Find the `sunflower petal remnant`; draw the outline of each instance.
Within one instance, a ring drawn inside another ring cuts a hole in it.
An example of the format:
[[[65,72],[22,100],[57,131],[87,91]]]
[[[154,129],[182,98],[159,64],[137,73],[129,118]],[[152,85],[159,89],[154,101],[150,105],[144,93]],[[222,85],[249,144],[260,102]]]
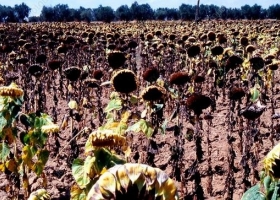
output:
[[[264,164],[264,169],[267,175],[271,176],[273,179],[278,180],[279,180],[280,176],[280,143],[279,143],[268,153],[263,162]]]

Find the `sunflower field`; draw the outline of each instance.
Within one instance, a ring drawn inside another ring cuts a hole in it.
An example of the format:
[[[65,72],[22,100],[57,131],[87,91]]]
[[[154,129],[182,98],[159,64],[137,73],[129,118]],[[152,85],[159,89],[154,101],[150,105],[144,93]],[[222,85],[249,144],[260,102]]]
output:
[[[145,199],[154,200],[182,200],[225,199],[276,200],[280,198],[280,149],[279,145],[280,135],[280,78],[279,74],[280,60],[280,23],[276,20],[214,20],[201,22],[179,21],[162,21],[98,23],[54,22],[0,24],[0,194],[2,199],[17,199],[40,200],[46,199],[101,200]]]

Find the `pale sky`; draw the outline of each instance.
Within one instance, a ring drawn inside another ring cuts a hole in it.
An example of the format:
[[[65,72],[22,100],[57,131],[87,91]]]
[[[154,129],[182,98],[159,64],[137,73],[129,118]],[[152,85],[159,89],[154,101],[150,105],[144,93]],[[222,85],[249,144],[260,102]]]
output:
[[[24,2],[32,9],[30,15],[30,16],[39,15],[42,9],[43,5],[50,6],[54,6],[58,4],[67,4],[71,8],[78,8],[82,6],[86,8],[96,8],[100,5],[105,6],[111,6],[115,11],[119,6],[127,4],[130,7],[135,0],[124,0],[120,1],[112,0],[74,0],[76,1],[70,0],[24,0],[26,1],[18,0],[0,0],[0,5],[6,5],[13,6],[16,4],[20,4]],[[200,0],[200,4],[213,4],[218,6],[235,7],[239,8],[245,4],[252,5],[256,4],[261,5],[264,9],[274,4],[280,4],[279,0],[249,0],[245,1],[237,0]],[[197,0],[137,0],[138,4],[142,4],[147,3],[154,9],[159,7],[178,8],[183,3],[187,4],[196,5]]]

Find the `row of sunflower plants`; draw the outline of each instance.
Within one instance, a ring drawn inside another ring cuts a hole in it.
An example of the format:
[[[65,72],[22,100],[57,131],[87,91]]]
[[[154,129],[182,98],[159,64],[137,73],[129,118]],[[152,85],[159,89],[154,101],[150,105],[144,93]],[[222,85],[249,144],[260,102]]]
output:
[[[125,134],[128,129],[127,122],[131,114],[126,110],[122,115],[120,121],[113,121],[113,119],[108,119],[106,124],[100,127],[95,131],[90,134],[85,145],[85,159],[78,158],[74,160],[72,167],[72,173],[77,183],[71,187],[71,199],[80,200],[85,200],[101,199],[99,200],[114,199],[116,200],[121,199],[167,199],[174,200],[178,199],[177,189],[174,181],[171,179],[160,169],[151,167],[148,165],[137,163],[125,163],[130,153],[130,149]],[[118,151],[120,155],[117,154]]]
[[[22,86],[27,95],[24,95],[24,109],[26,113],[32,110],[45,110],[47,105],[51,105],[53,119],[56,123],[61,113],[57,107],[65,100],[69,103],[70,111],[64,116],[61,128],[67,127],[67,122],[69,118],[71,135],[77,134],[76,120],[80,127],[89,126],[87,119],[91,115],[90,126],[96,130],[95,120],[98,116],[98,131],[111,130],[125,137],[127,132],[143,132],[148,136],[147,145],[151,144],[159,129],[164,132],[168,122],[175,119],[174,134],[176,142],[170,149],[172,154],[169,164],[173,167],[172,176],[182,183],[182,192],[186,187],[186,180],[195,180],[194,188],[182,195],[192,195],[196,198],[204,198],[204,189],[201,183],[203,178],[200,174],[204,164],[204,147],[202,143],[205,136],[202,118],[207,120],[207,174],[208,182],[207,195],[214,196],[212,184],[214,172],[211,167],[214,166],[211,145],[211,120],[217,116],[215,112],[216,101],[221,111],[228,100],[228,112],[225,118],[227,125],[228,157],[224,192],[228,193],[227,198],[232,199],[237,178],[235,174],[237,168],[241,167],[243,190],[246,190],[255,179],[256,166],[259,160],[259,151],[263,145],[260,132],[261,116],[270,108],[272,112],[270,140],[272,144],[279,138],[279,124],[274,124],[279,117],[275,111],[276,107],[275,72],[279,67],[279,25],[272,21],[229,21],[225,23],[213,21],[200,23],[199,27],[190,22],[148,22],[144,24],[132,23],[129,29],[126,24],[97,24],[48,23],[29,25],[5,25],[0,29],[1,37],[0,55],[3,81],[7,83],[14,81]],[[195,143],[195,160],[189,167],[185,162],[184,148],[191,143],[193,139]],[[77,156],[78,145],[71,139],[71,160]],[[106,101],[111,88],[118,92],[110,94],[109,105],[104,110],[102,104]],[[155,154],[148,149],[147,164],[155,164],[152,159]],[[242,157],[240,164],[233,167],[236,155]],[[186,127],[190,124],[194,126],[192,131]],[[22,115],[22,122],[29,114]],[[187,134],[182,133],[184,129],[188,129]],[[113,87],[106,89],[108,83]],[[235,145],[236,139],[241,145]],[[234,133],[238,128],[238,136]],[[135,61],[141,59],[141,64]],[[117,149],[118,154],[123,149]],[[44,84],[44,79],[49,80]],[[271,107],[264,104],[270,103]]]
[[[132,132],[135,134],[143,133],[149,138],[153,136],[155,128],[159,128],[159,124],[153,121],[155,112],[154,108],[163,109],[160,105],[155,105],[156,101],[161,100],[166,93],[165,89],[159,86],[154,85],[148,87],[142,91],[139,98],[131,94],[138,86],[138,82],[136,76],[133,71],[125,69],[114,69],[110,83],[115,91],[110,94],[109,102],[104,110],[106,114],[106,123],[90,134],[85,145],[85,154],[86,158],[84,160],[80,158],[74,160],[72,167],[72,172],[77,184],[73,186],[71,192],[72,199],[82,200],[83,199],[125,199],[129,198],[142,199],[178,199],[177,189],[174,182],[164,172],[157,168],[150,167],[150,166],[138,163],[126,163],[129,157],[131,150],[127,138],[127,132]],[[140,117],[133,111],[132,107],[137,107],[140,99],[146,106]],[[112,54],[117,59],[121,60],[122,53]],[[121,68],[122,62],[117,67],[115,62],[113,68]],[[121,153],[118,156],[117,152]]]
[[[12,83],[8,86],[4,86],[0,87],[0,142],[1,140],[0,149],[0,169],[6,176],[9,183],[5,189],[11,196],[11,198],[21,199],[30,197],[30,199],[34,199],[34,192],[31,196],[31,185],[29,181],[30,176],[35,174],[37,177],[42,179],[41,187],[46,189],[47,185],[47,180],[44,171],[44,167],[47,163],[50,151],[48,150],[47,145],[49,134],[57,133],[59,131],[59,127],[53,123],[51,117],[44,113],[38,112],[25,114],[20,111],[24,101],[23,99],[24,91],[18,87],[15,83]],[[42,189],[37,192],[40,197],[50,198],[45,189]],[[24,189],[24,197],[21,196],[21,189]]]

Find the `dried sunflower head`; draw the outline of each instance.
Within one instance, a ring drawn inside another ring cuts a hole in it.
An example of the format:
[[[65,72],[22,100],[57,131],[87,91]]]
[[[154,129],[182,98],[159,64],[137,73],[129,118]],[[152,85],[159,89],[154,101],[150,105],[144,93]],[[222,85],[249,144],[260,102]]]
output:
[[[125,146],[126,144],[126,138],[117,133],[115,133],[111,130],[98,130],[93,132],[92,132],[89,137],[88,141],[90,141],[92,145],[97,147],[101,147],[112,146],[110,147],[119,146]]]
[[[144,100],[149,101],[154,101],[162,99],[166,94],[166,89],[162,87],[153,85],[146,87],[141,93],[141,96]]]
[[[264,59],[267,60],[271,60],[275,58],[275,55],[273,54],[269,54],[265,56]]]
[[[132,40],[128,43],[128,47],[132,49],[135,49],[138,45],[136,41]]]
[[[205,34],[201,34],[200,39],[199,37],[200,41],[204,41],[207,40],[207,35]]]
[[[126,57],[125,57],[124,53],[120,52],[112,52],[114,53],[110,53],[108,57],[108,62],[111,68],[112,67],[113,69],[117,69],[124,65],[125,61],[126,61]]]
[[[187,83],[188,82],[190,82],[190,78],[187,72],[176,72],[172,74],[171,74],[169,79],[171,85],[172,84],[179,85],[183,85]]]
[[[216,40],[216,34],[214,32],[210,31],[211,32],[208,32],[207,36],[210,41],[212,41]]]
[[[194,93],[189,97],[188,98],[186,102],[188,108],[194,111],[195,114],[200,115],[202,112],[202,110],[207,108],[211,105],[212,101],[209,97],[198,93]]]
[[[44,125],[41,127],[41,131],[44,133],[50,133],[48,134],[52,133],[56,133],[59,132],[59,126],[55,124],[47,124],[49,125]]]
[[[229,69],[234,69],[239,65],[243,63],[243,59],[235,55],[233,55],[231,56],[227,59],[225,67],[226,67],[227,71],[229,71]]]
[[[36,63],[42,64],[46,62],[47,58],[48,57],[44,54],[39,54],[36,58]]]
[[[103,76],[104,74],[102,70],[95,70],[93,74],[93,78],[97,80],[100,80]]]
[[[254,57],[249,60],[251,65],[253,69],[258,70],[262,69],[264,67],[265,63],[262,57],[257,56],[255,57]]]
[[[169,35],[169,39],[172,41],[176,39],[176,35],[172,33],[172,34]]]
[[[137,88],[138,83],[137,82],[136,76],[133,71],[125,69],[117,71],[113,76],[112,75],[111,82],[115,90],[118,92],[127,94],[132,92],[136,90]]]
[[[280,143],[279,143],[268,153],[263,162],[264,164],[264,169],[266,173],[274,179],[278,180],[280,177]]]
[[[154,36],[153,35],[152,33],[148,33],[146,36],[147,40],[152,40]]]
[[[242,37],[240,40],[241,45],[246,46],[249,44],[249,41],[247,37]]]
[[[246,93],[245,92],[243,89],[244,88],[234,87],[232,89],[231,87],[229,94],[229,98],[232,100],[239,100],[244,97]]]
[[[193,77],[193,81],[196,83],[201,83],[205,81],[205,76],[202,74],[198,75],[200,74],[198,74]]]
[[[278,69],[280,65],[280,61],[278,61],[274,60],[273,62],[272,60],[272,63],[266,66],[271,70],[277,70]]]
[[[218,36],[218,40],[220,44],[226,43],[227,41],[227,39],[225,35],[222,34]]]
[[[10,54],[9,52],[9,58],[11,61],[15,59],[17,55],[13,50]]]
[[[248,45],[246,48],[246,51],[250,53],[251,53],[256,50],[256,47],[252,45]]]
[[[17,43],[18,43],[18,45],[22,47],[27,41],[23,39],[19,39]]]
[[[130,199],[147,199],[154,200],[158,199],[173,200],[178,200],[177,189],[173,180],[168,177],[162,170],[148,166],[148,165],[132,163],[127,163],[123,165],[117,165],[109,169],[105,173],[101,175],[99,179],[93,186],[89,192],[86,199],[89,200],[104,199],[113,199],[117,200]]]
[[[192,43],[196,42],[196,38],[192,36],[187,39],[187,40]]]
[[[266,106],[262,105],[259,100],[257,102],[244,108],[239,111],[239,114],[243,116],[247,119],[250,120],[254,120],[260,117],[266,108]]]
[[[116,44],[112,43],[109,43],[107,47],[109,50],[113,50],[116,49]]]
[[[21,58],[17,58],[16,61],[16,63],[22,64],[26,64],[29,60],[28,58],[22,57]]]
[[[38,78],[39,77],[43,74],[43,68],[39,65],[34,64],[36,65],[32,65],[28,68],[28,72],[33,76]]]
[[[48,66],[51,70],[55,70],[61,67],[62,62],[59,60],[52,60],[48,62]]]
[[[67,45],[60,45],[62,46],[58,46],[57,49],[57,53],[60,54],[66,54],[68,49],[66,46]]]
[[[83,81],[86,86],[90,88],[98,88],[99,86],[99,84],[97,80],[95,79],[89,78],[91,79],[87,79]]]
[[[15,83],[12,83],[8,86],[4,86],[0,87],[0,96],[9,96],[15,98],[15,97],[19,97],[23,95],[23,90],[19,88],[18,87]]]
[[[158,69],[154,67],[150,67],[152,68],[148,68],[143,74],[143,79],[146,81],[151,82],[156,81],[159,77],[160,75]]]
[[[211,52],[213,56],[215,56],[223,54],[224,50],[223,47],[219,46],[214,46],[216,47],[211,48]]]
[[[189,57],[193,57],[197,56],[200,52],[200,47],[197,45],[193,45],[191,46],[187,49],[187,53]]]
[[[79,78],[81,74],[82,70],[80,68],[73,66],[75,67],[69,67],[64,70],[64,73],[67,79],[71,81],[77,81]]]

